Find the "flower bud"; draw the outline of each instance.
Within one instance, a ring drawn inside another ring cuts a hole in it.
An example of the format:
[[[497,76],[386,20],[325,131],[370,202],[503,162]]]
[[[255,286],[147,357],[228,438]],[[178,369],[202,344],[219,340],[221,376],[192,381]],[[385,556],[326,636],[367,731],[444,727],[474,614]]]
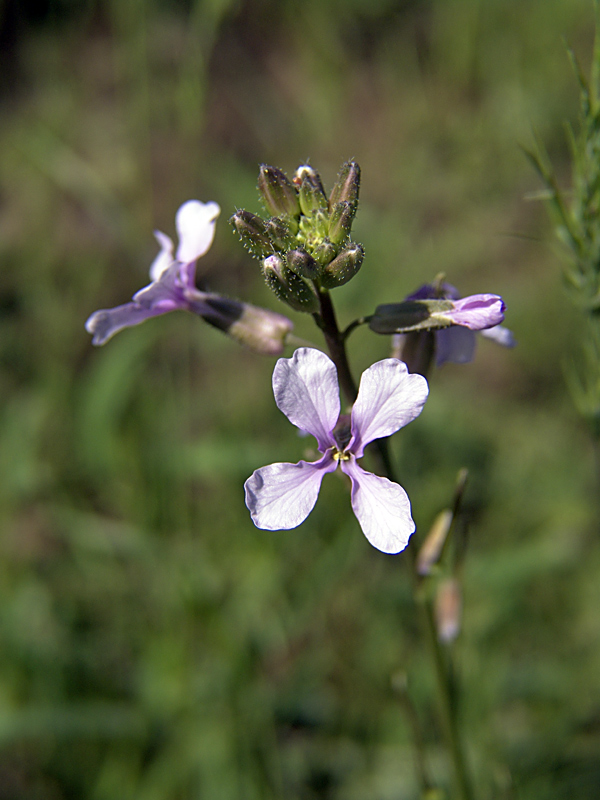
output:
[[[263,258],[273,252],[273,247],[267,232],[265,222],[258,216],[244,210],[239,210],[230,218],[230,222],[237,232],[244,246],[255,256],[259,258]]]
[[[336,182],[332,190],[329,200],[329,209],[333,210],[338,203],[343,202],[347,202],[356,208],[358,204],[358,200],[360,184],[360,166],[354,161],[349,161],[344,164],[341,169]]]
[[[326,210],[328,206],[327,200],[319,174],[309,165],[301,165],[295,173],[294,181],[299,187],[299,198],[301,210],[304,215],[309,216],[313,211]]]
[[[314,313],[319,309],[319,301],[315,292],[308,283],[285,266],[280,256],[273,255],[263,260],[263,272],[268,286],[276,295],[281,300],[299,312]]]
[[[358,206],[347,201],[341,201],[334,206],[330,215],[329,228],[329,239],[335,244],[340,245],[350,234],[352,225],[355,215]]]
[[[331,289],[343,285],[356,275],[360,268],[364,257],[364,250],[360,244],[353,244],[342,252],[324,268],[321,278],[321,286],[326,289]]]
[[[447,327],[453,323],[445,316],[454,309],[453,301],[445,299],[427,300],[406,300],[400,303],[384,304],[377,307],[369,322],[369,326],[373,332],[382,334],[405,333],[438,329]]]
[[[435,600],[435,615],[439,641],[449,644],[457,637],[460,630],[462,603],[461,591],[457,580],[451,577],[444,580],[439,584]]]
[[[422,576],[430,575],[439,560],[451,526],[453,521],[454,514],[450,509],[445,509],[438,514],[418,553],[417,560],[417,573]]]
[[[293,323],[284,316],[272,311],[234,300],[215,294],[204,294],[201,315],[207,322],[223,331],[237,341],[257,353],[264,355],[281,355],[284,349],[286,338],[293,328]]]
[[[314,249],[313,254],[318,263],[322,266],[325,266],[331,262],[336,256],[338,252],[338,248],[333,245],[327,238]]]
[[[286,263],[289,269],[301,277],[313,280],[318,277],[320,270],[319,264],[311,255],[304,250],[300,249],[290,250],[286,255]]]
[[[293,245],[293,238],[291,234],[290,226],[285,219],[277,217],[273,217],[265,222],[265,230],[272,244],[274,249],[282,250],[286,250]]]
[[[282,171],[276,168],[262,164],[259,171],[258,182],[258,189],[269,212],[275,216],[298,216],[300,212],[297,190]]]

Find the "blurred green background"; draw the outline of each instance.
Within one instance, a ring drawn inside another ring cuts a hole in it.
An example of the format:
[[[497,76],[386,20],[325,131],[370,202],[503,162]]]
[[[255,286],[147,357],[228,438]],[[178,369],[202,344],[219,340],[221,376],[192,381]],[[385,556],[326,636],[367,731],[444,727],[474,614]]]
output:
[[[566,55],[565,38],[589,68],[593,36],[592,0],[47,0],[46,4],[3,0],[0,20],[0,800],[142,800],[243,799],[410,800],[417,792],[410,726],[390,676],[404,671],[426,738],[428,765],[441,786],[448,783],[431,671],[421,644],[405,557],[379,554],[363,538],[338,475],[325,481],[316,509],[301,529],[273,534],[255,529],[244,505],[242,483],[259,465],[302,457],[306,445],[275,406],[269,382],[275,360],[254,356],[189,314],[170,314],[123,332],[102,349],[93,349],[83,325],[91,311],[125,302],[143,285],[156,250],[152,229],[174,234],[174,212],[186,199],[216,200],[223,208],[215,243],[199,267],[213,289],[283,312],[225,221],[237,208],[261,212],[255,189],[258,164],[265,161],[289,172],[309,158],[330,189],[342,161],[355,157],[363,169],[361,205],[353,231],[368,255],[358,277],[334,295],[342,325],[408,293],[441,271],[464,292],[502,293],[519,346],[511,352],[482,340],[472,366],[447,365],[432,376],[430,398],[422,415],[394,440],[393,449],[421,534],[450,500],[458,468],[471,470],[466,502],[470,536],[463,572],[464,620],[455,655],[462,686],[462,724],[478,798],[598,798],[600,794],[600,554],[593,458],[587,434],[570,402],[563,373],[577,346],[581,326],[560,285],[560,258],[537,193],[541,186],[521,150],[539,133],[567,187],[569,172],[563,122],[577,116],[577,86]],[[349,341],[355,373],[388,354],[388,340],[361,328]],[[313,321],[291,313],[299,336],[322,345]]]

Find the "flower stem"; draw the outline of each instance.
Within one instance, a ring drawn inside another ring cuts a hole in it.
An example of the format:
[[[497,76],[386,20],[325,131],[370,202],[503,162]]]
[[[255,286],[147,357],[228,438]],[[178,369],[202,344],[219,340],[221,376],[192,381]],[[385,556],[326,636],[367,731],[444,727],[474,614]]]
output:
[[[457,719],[454,687],[448,664],[443,652],[438,635],[431,599],[422,600],[424,624],[426,631],[427,641],[434,666],[440,708],[445,740],[453,765],[456,797],[460,800],[473,800],[473,795],[467,770]]]
[[[338,328],[336,316],[329,292],[320,290],[319,294],[320,308],[320,326],[323,332],[329,351],[331,359],[335,363],[341,388],[350,406],[355,402],[357,395],[357,387],[350,370],[345,347],[345,338]]]

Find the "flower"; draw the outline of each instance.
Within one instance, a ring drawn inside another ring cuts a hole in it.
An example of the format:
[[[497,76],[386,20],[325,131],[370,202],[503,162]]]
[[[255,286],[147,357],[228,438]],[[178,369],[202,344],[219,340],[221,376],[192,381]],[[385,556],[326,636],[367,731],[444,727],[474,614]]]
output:
[[[363,532],[373,546],[386,553],[397,553],[404,549],[415,528],[408,496],[402,487],[386,478],[365,471],[356,462],[363,456],[366,445],[376,439],[389,436],[419,416],[428,394],[428,383],[422,376],[409,374],[405,364],[392,358],[375,363],[363,373],[357,398],[351,411],[350,428],[345,437],[336,426],[340,417],[340,398],[335,364],[325,354],[315,349],[301,348],[289,359],[278,359],[273,375],[273,389],[277,406],[295,426],[315,436],[322,457],[315,462],[277,463],[256,470],[245,484],[246,504],[256,527],[267,530],[293,529],[304,521],[315,505],[323,476],[340,466],[351,481],[351,504]]]
[[[181,206],[176,215],[176,226],[179,238],[179,245],[175,254],[173,241],[162,232],[156,230],[155,235],[161,249],[150,268],[151,283],[137,292],[129,303],[109,309],[102,309],[93,313],[86,322],[86,330],[93,335],[92,344],[101,346],[121,329],[139,324],[152,317],[176,310],[186,310],[199,315],[212,325],[259,353],[269,355],[280,355],[283,351],[285,339],[293,327],[292,322],[282,315],[216,294],[198,291],[195,284],[196,260],[207,252],[213,242],[216,219],[221,211],[216,202],[203,203],[192,199]]]
[[[453,285],[443,282],[439,288],[430,284],[424,284],[406,300],[420,300],[442,298],[453,301],[454,308],[444,313],[444,317],[451,320],[453,326],[434,331],[436,363],[438,367],[447,362],[467,363],[473,360],[476,346],[475,331],[505,347],[514,347],[516,342],[511,331],[500,324],[504,318],[505,305],[499,296],[491,294],[480,294],[461,298],[457,289]]]

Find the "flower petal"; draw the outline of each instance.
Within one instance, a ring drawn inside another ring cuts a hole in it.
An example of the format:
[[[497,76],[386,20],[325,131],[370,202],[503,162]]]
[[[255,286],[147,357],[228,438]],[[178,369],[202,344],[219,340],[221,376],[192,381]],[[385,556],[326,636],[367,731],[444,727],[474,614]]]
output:
[[[220,212],[220,207],[214,202],[204,203],[193,199],[183,204],[179,209],[176,215],[176,226],[179,238],[179,244],[175,260],[185,264],[190,263],[206,253],[213,241],[216,219]]]
[[[435,332],[435,340],[436,362],[438,367],[447,362],[460,363],[468,363],[473,360],[476,346],[476,337],[475,333],[467,328],[458,326],[454,326],[446,329]]]
[[[316,502],[323,477],[326,473],[336,470],[337,463],[333,458],[332,453],[328,452],[318,461],[313,463],[302,461],[295,464],[287,463],[275,463],[257,470],[253,474],[245,483],[245,501],[255,525],[263,530],[285,530],[297,527],[303,522],[312,510]]]
[[[343,471],[350,477],[352,484],[351,501],[353,510],[364,534],[370,543],[379,550],[386,553],[398,553],[405,548],[411,535],[415,529],[415,524],[412,518],[409,498],[403,488],[387,479],[365,471],[356,462],[352,456],[349,460],[340,462]]]
[[[180,265],[174,261],[169,268],[163,272],[159,280],[151,283],[134,294],[133,302],[145,308],[154,310],[159,314],[178,309],[186,309],[188,304],[184,294],[178,283],[179,269]]]
[[[460,325],[473,330],[480,330],[496,326],[503,321],[505,306],[501,297],[493,294],[479,294],[454,300],[454,310],[444,313],[444,317],[450,320],[456,325]]]
[[[155,309],[145,308],[133,302],[110,309],[102,309],[95,312],[88,318],[85,325],[87,332],[93,334],[92,345],[102,345],[123,328],[134,326],[143,322],[147,319],[164,313],[164,311]]]
[[[406,364],[394,358],[389,358],[373,364],[362,375],[357,399],[352,410],[352,431],[353,437],[348,447],[358,459],[363,455],[364,447],[373,440],[391,435],[417,417],[420,413],[428,395],[428,384],[423,376],[409,373]]]
[[[167,235],[158,230],[153,233],[161,248],[159,253],[154,260],[150,268],[150,277],[153,282],[158,281],[163,274],[173,261],[173,242]]]
[[[311,348],[299,348],[290,359],[279,359],[273,372],[273,390],[277,406],[295,426],[312,434],[317,440],[319,449],[322,453],[335,444],[332,432],[340,414],[340,401],[336,367],[323,352]]]
[[[493,327],[480,331],[481,335],[496,342],[496,343],[509,348],[516,346],[516,341],[512,332],[507,328],[501,325],[498,325]]]

